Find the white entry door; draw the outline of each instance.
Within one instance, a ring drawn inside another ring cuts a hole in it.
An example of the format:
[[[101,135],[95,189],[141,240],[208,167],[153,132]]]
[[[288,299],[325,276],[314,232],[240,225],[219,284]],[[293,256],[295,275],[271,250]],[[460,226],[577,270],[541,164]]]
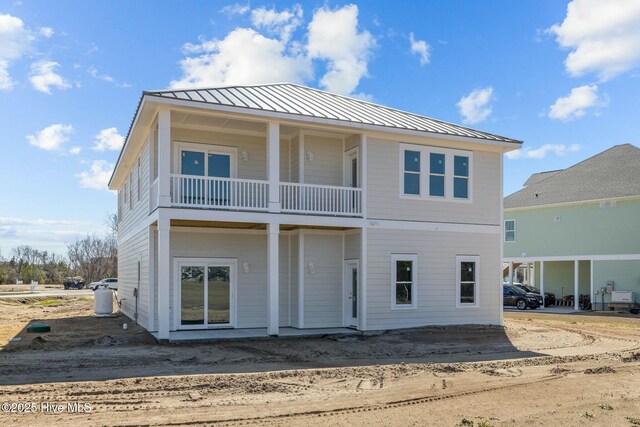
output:
[[[174,287],[177,300],[176,321],[178,329],[198,329],[235,326],[236,261],[228,259],[179,259],[175,261],[174,268],[176,278]]]
[[[349,327],[357,327],[358,325],[359,285],[359,260],[349,260],[345,262],[345,269],[344,267],[345,275],[344,279],[345,289],[345,325]]]

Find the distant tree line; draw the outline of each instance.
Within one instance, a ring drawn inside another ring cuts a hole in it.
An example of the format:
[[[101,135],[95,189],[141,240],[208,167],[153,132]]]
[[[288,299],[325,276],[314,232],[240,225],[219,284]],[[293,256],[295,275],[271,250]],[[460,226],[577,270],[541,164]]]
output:
[[[68,245],[66,257],[27,245],[18,246],[12,249],[8,257],[4,257],[0,253],[0,284],[11,283],[21,280],[26,284],[33,280],[42,283],[61,284],[68,277],[82,276],[86,284],[107,277],[117,277],[117,215],[109,215],[107,222],[109,229],[107,236],[88,235],[84,238]]]

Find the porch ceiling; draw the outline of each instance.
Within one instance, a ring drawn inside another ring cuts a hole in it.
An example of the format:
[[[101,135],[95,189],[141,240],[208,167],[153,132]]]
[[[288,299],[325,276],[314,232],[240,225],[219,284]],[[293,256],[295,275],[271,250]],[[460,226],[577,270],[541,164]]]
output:
[[[266,230],[268,224],[264,223],[229,222],[219,221],[207,221],[185,220],[175,220],[171,220],[171,227],[182,227],[224,229],[255,230]],[[339,231],[344,231],[352,228],[346,227],[335,227],[313,226],[303,226],[288,224],[281,224],[280,229],[283,231],[291,231],[300,229],[305,230],[316,230]]]

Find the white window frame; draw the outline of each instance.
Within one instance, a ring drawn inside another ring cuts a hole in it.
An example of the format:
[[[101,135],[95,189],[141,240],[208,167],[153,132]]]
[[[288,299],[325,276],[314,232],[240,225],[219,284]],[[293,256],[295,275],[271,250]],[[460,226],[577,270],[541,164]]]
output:
[[[417,299],[418,261],[417,254],[391,254],[391,310],[413,310],[417,308]],[[397,261],[412,261],[412,270],[411,300],[411,304],[396,304],[396,288],[397,266]]]
[[[479,288],[480,266],[480,256],[474,255],[458,255],[456,258],[456,262],[455,266],[456,270],[456,308],[477,308],[480,306],[479,301]],[[461,262],[474,262],[475,264],[474,300],[474,303],[460,303],[461,293]]]
[[[174,141],[173,172],[175,174],[182,174],[181,167],[181,152],[186,151],[199,152],[204,153],[205,165],[204,164],[205,178],[208,170],[208,155],[213,154],[230,155],[230,178],[237,178],[237,154],[238,148],[234,146],[215,145],[203,143],[197,143],[181,141]]]
[[[399,197],[402,199],[437,201],[459,203],[473,203],[473,152],[464,150],[453,149],[404,143],[399,143]],[[404,193],[404,150],[420,152],[421,171],[420,172],[420,195],[408,195]],[[445,154],[445,196],[430,196],[429,178],[430,174],[430,154]],[[453,189],[454,181],[454,156],[460,156],[467,157],[469,162],[467,182],[468,184],[468,198],[455,198]]]
[[[505,220],[504,221],[504,231],[503,238],[505,243],[511,243],[516,242],[516,220],[514,219],[507,219]],[[513,222],[513,240],[507,240],[507,231],[506,226],[507,222]]]
[[[137,201],[140,202],[141,200],[141,157],[138,157],[137,162]]]
[[[128,180],[128,187],[129,195],[128,193],[129,209],[130,211],[133,210],[134,201],[133,198],[133,174],[134,170],[129,173]]]

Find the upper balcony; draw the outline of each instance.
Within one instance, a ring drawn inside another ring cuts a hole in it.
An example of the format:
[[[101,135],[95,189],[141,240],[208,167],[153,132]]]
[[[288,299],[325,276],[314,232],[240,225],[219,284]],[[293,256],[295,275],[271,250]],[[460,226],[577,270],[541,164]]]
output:
[[[361,180],[360,155],[360,136],[297,128],[276,123],[258,123],[235,119],[225,119],[193,113],[171,111],[169,116],[170,126],[162,122],[163,118],[160,113],[155,135],[152,130],[150,157],[153,181],[150,187],[150,210],[162,207],[261,212],[358,217],[363,217],[363,190],[359,185]],[[162,149],[167,142],[170,149]]]

